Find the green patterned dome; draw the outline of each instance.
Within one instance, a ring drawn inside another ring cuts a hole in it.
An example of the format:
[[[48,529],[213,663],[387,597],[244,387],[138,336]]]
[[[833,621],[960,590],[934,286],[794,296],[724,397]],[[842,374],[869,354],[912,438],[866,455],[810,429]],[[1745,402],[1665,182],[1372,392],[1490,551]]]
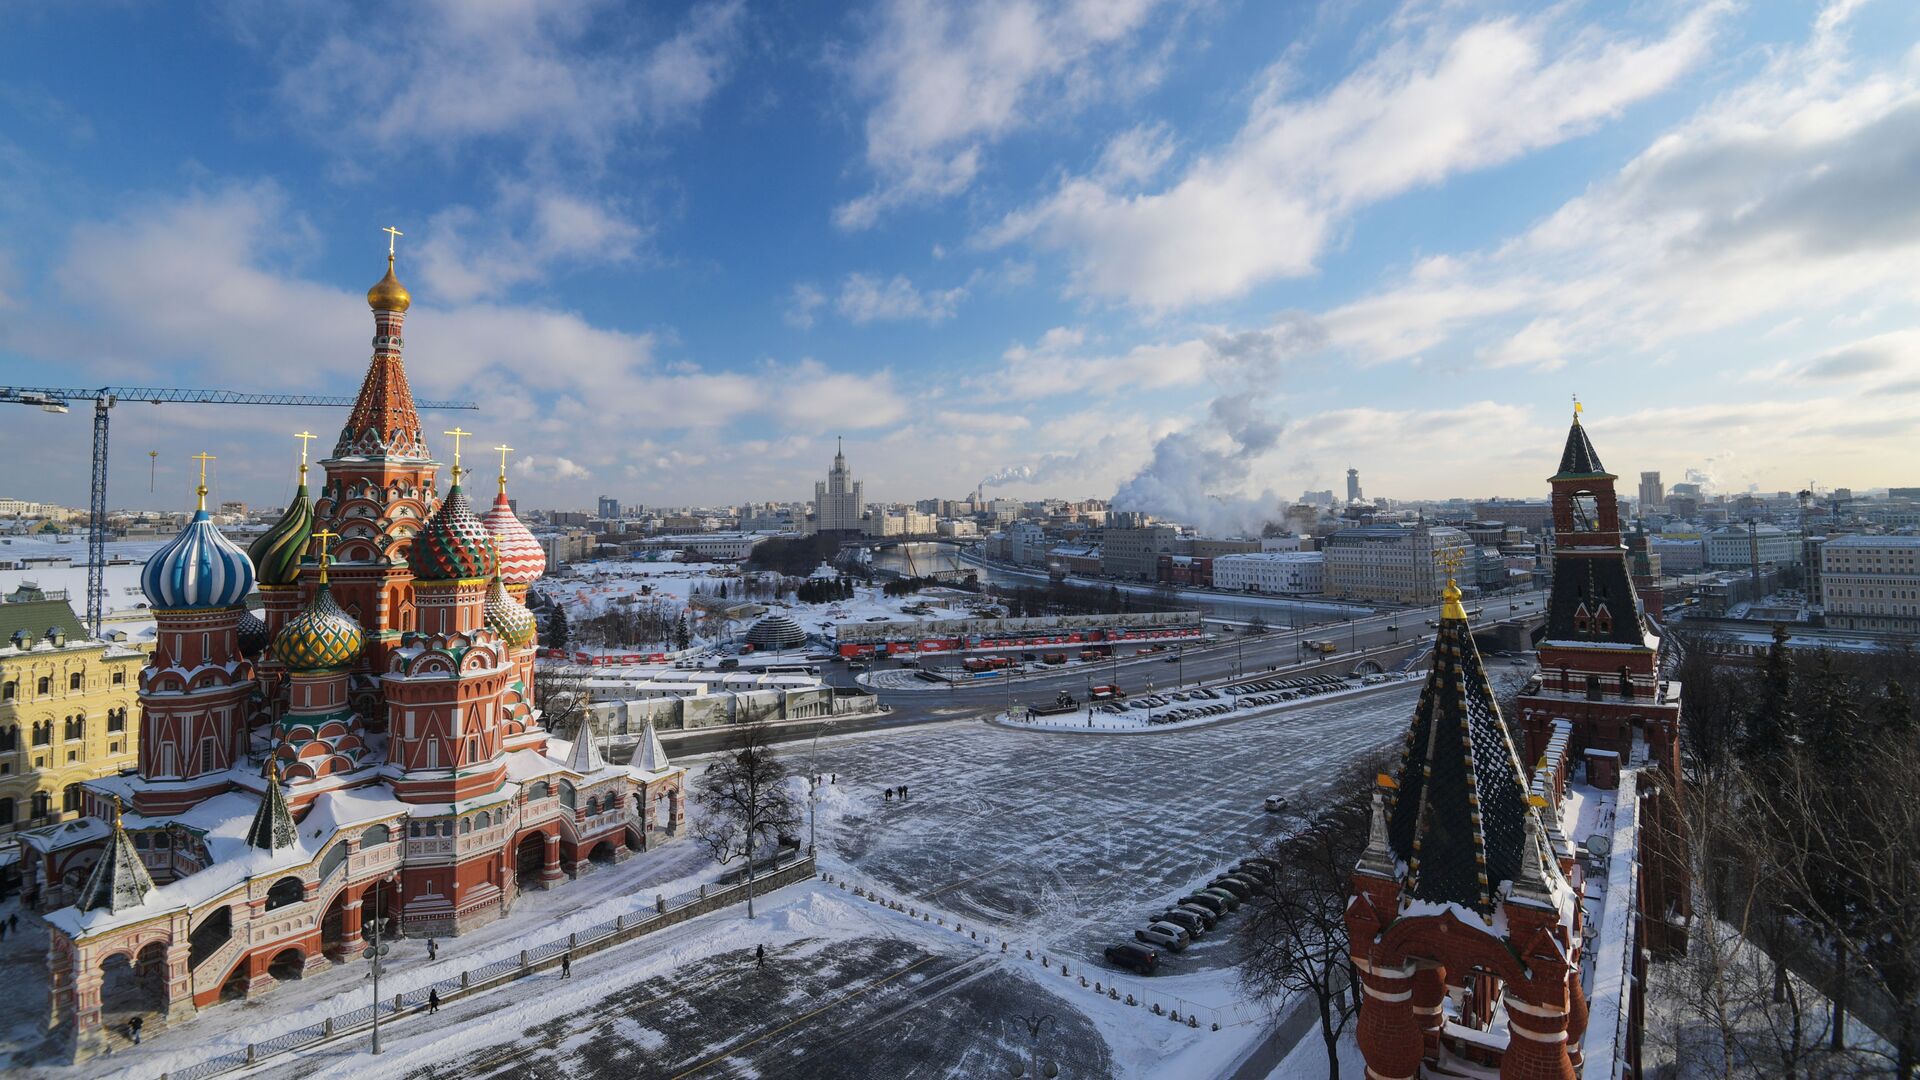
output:
[[[455,483],[438,509],[414,540],[409,560],[417,581],[447,581],[485,579],[494,573],[496,561],[492,537],[472,508],[460,485]]]
[[[303,555],[310,541],[313,528],[313,511],[303,473],[302,481],[293,500],[277,523],[249,546],[248,553],[255,568],[257,583],[268,586],[284,586],[294,584],[299,577]]]
[[[534,643],[537,635],[537,624],[530,611],[506,593],[502,579],[497,572],[493,578],[484,607],[485,624],[517,651]]]
[[[361,627],[332,597],[329,584],[323,578],[310,604],[282,628],[273,645],[274,656],[290,670],[298,672],[317,672],[349,666],[360,656],[364,635]]]

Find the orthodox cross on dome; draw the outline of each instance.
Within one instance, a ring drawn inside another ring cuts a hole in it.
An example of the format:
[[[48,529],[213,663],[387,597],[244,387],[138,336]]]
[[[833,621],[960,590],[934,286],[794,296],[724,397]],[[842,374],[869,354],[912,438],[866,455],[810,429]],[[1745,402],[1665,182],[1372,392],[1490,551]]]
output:
[[[460,464],[461,456],[461,440],[465,437],[470,437],[473,433],[464,430],[457,426],[456,428],[442,432],[442,434],[454,438],[454,445],[452,475],[452,484],[457,487],[464,470]]]
[[[214,455],[203,452],[192,457],[200,462],[200,477],[196,492],[199,502],[198,509],[204,512],[206,495],[208,494],[207,479],[207,463],[217,459]]]
[[[305,431],[293,434],[295,438],[302,441],[300,469],[301,482],[304,483],[308,470],[309,443],[318,436]]]
[[[327,583],[327,568],[330,557],[330,548],[331,540],[338,538],[338,534],[329,530],[323,529],[312,534],[311,539],[319,542],[318,562],[319,570],[319,583]]]
[[[498,479],[500,491],[503,495],[506,491],[507,479],[507,463],[508,455],[513,451],[512,447],[502,444],[491,448],[500,453],[501,459],[500,471]]]
[[[383,229],[389,236],[389,252],[390,260],[395,254],[395,242],[398,237],[406,234],[394,227],[388,226]]]

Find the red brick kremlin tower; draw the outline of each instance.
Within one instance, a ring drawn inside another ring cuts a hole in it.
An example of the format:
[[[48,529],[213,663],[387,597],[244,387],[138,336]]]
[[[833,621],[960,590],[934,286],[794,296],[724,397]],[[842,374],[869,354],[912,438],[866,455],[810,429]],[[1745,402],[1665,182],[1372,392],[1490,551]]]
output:
[[[1444,594],[1433,664],[1408,730],[1396,778],[1382,778],[1387,795],[1376,794],[1371,841],[1352,877],[1352,898],[1346,913],[1350,953],[1365,990],[1356,1034],[1370,1080],[1410,1080],[1414,1077],[1500,1077],[1504,1080],[1574,1080],[1588,1016],[1579,976],[1584,912],[1567,878],[1573,853],[1555,851],[1546,799],[1533,794],[1474,643],[1457,586],[1450,579]]]
[[[1576,408],[1557,472],[1549,479],[1554,526],[1554,565],[1545,634],[1539,645],[1539,680],[1516,701],[1527,763],[1537,762],[1553,737],[1557,720],[1571,724],[1570,755],[1584,766],[1586,781],[1598,789],[1616,789],[1623,766],[1654,765],[1663,781],[1638,786],[1642,815],[1652,826],[1644,846],[1649,945],[1660,955],[1685,948],[1684,922],[1691,905],[1681,818],[1685,790],[1679,755],[1681,708],[1679,687],[1661,676],[1662,643],[1638,594],[1623,536],[1613,474],[1604,468]]]

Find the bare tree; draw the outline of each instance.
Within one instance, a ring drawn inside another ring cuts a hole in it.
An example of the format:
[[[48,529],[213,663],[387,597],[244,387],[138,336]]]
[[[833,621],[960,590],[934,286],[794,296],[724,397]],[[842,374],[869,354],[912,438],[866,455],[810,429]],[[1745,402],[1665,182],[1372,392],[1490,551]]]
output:
[[[1338,1041],[1358,1009],[1344,916],[1348,900],[1351,872],[1367,844],[1373,783],[1380,762],[1366,760],[1342,775],[1324,803],[1303,829],[1266,846],[1263,855],[1278,864],[1281,870],[1254,892],[1248,915],[1239,930],[1243,954],[1240,982],[1251,995],[1268,999],[1303,993],[1317,1006],[1331,1080],[1339,1080]]]
[[[797,830],[801,814],[784,781],[788,774],[784,764],[772,754],[770,733],[765,724],[737,724],[724,754],[710,762],[697,783],[694,797],[703,812],[693,821],[693,834],[709,847],[717,861],[723,865],[742,857],[746,860],[747,906],[749,919],[754,918],[753,889],[756,851],[770,839],[773,843]]]
[[[573,738],[587,714],[591,698],[587,685],[587,670],[570,665],[542,666],[536,674],[533,705],[540,713],[542,722],[549,732],[565,738]]]

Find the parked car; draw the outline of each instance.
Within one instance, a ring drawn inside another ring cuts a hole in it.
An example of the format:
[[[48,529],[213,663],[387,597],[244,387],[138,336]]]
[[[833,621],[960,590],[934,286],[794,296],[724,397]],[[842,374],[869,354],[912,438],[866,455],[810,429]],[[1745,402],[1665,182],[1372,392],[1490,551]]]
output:
[[[1290,804],[1287,798],[1278,794],[1267,796],[1263,803],[1264,809],[1269,812],[1277,813],[1286,811]]]
[[[1183,905],[1192,905],[1204,908],[1214,914],[1216,919],[1229,911],[1227,902],[1228,896],[1209,893],[1203,890],[1181,897],[1179,902]]]
[[[1278,862],[1272,859],[1260,856],[1243,858],[1238,865],[1245,867],[1251,865],[1263,867],[1273,874],[1278,874],[1283,868]]]
[[[1199,890],[1198,895],[1205,896],[1213,896],[1221,901],[1226,912],[1237,911],[1241,903],[1241,899],[1233,893],[1210,885],[1209,887]]]
[[[1152,922],[1164,922],[1179,926],[1187,931],[1190,938],[1196,938],[1207,929],[1210,924],[1205,921],[1195,912],[1178,908],[1173,908],[1156,914],[1152,918]]]
[[[1254,890],[1251,884],[1243,880],[1228,876],[1224,876],[1211,881],[1209,888],[1219,889],[1230,893],[1243,902],[1250,898]]]
[[[1155,922],[1135,933],[1136,940],[1151,945],[1163,947],[1173,952],[1183,951],[1190,943],[1191,937],[1183,928],[1175,924],[1163,922]]]
[[[1272,881],[1277,874],[1269,865],[1243,858],[1229,873],[1239,876],[1243,876],[1260,881]]]
[[[1194,904],[1181,903],[1174,911],[1188,913],[1199,919],[1203,927],[1208,930],[1214,929],[1219,917],[1218,913],[1209,908]]]
[[[1124,942],[1108,947],[1105,951],[1105,959],[1113,965],[1144,975],[1152,975],[1157,968],[1160,955],[1154,950],[1138,943]]]

